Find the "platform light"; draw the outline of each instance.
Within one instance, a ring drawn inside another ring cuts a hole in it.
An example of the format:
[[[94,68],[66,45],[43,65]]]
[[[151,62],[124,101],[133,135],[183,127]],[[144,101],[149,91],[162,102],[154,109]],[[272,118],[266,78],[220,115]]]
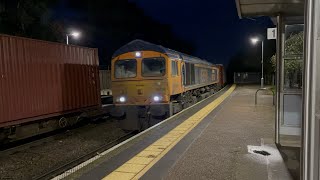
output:
[[[69,36],[70,36],[76,39],[80,37],[80,32],[76,31],[72,31],[71,33],[67,34],[66,35],[66,44],[69,44]]]
[[[252,43],[252,44],[256,44],[259,40],[260,39],[255,37],[250,39]]]
[[[264,42],[263,38],[253,37],[254,38],[250,38],[250,39],[252,43],[252,44],[256,45],[257,43],[261,41],[261,72],[262,70],[261,77],[261,89],[264,88],[264,67],[263,69],[264,65]]]
[[[161,97],[159,96],[154,96],[153,99],[155,102],[159,102],[161,99]]]
[[[142,53],[138,51],[136,52],[135,53],[135,57],[138,58],[142,57]]]
[[[80,36],[80,32],[72,32],[71,34],[74,38],[78,38]]]
[[[122,97],[119,98],[119,101],[122,103],[126,102],[126,98],[122,96]]]

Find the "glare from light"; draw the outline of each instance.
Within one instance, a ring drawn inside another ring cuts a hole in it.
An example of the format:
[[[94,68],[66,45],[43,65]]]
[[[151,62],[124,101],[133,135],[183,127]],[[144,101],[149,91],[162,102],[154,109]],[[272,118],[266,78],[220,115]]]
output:
[[[159,96],[155,96],[154,95],[153,100],[156,102],[160,101],[161,98]]]
[[[124,97],[120,97],[119,100],[122,104],[123,103],[126,101],[126,98]]]
[[[75,38],[78,38],[80,36],[80,32],[77,32],[75,31],[70,34],[71,35]]]
[[[135,52],[135,57],[139,58],[143,55],[142,54],[141,52]]]
[[[259,40],[258,38],[251,38],[251,40],[252,44],[256,44]]]

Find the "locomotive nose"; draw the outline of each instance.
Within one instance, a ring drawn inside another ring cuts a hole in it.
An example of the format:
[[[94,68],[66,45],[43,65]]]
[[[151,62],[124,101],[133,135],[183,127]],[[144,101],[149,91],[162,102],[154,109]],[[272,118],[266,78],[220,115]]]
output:
[[[146,80],[142,81],[137,81],[124,84],[115,84],[113,94],[114,94],[115,102],[119,104],[145,105],[151,104],[154,103],[160,103],[165,101],[168,99],[166,95],[166,83],[163,82],[159,80]]]

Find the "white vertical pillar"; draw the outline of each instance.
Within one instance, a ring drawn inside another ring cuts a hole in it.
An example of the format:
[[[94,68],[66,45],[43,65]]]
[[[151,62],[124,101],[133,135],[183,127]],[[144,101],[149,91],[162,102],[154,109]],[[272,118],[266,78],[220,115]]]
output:
[[[319,180],[320,176],[319,175],[319,139],[320,141],[319,135],[320,125],[319,127],[320,113],[320,51],[320,26],[320,16],[320,4],[319,0],[306,0],[305,11],[305,44],[304,57],[305,63],[304,69],[303,106],[303,122],[302,153],[301,180]]]
[[[280,99],[281,95],[280,93],[282,85],[281,87],[282,80],[281,75],[281,71],[282,51],[282,39],[283,23],[283,19],[281,14],[280,13],[277,17],[277,28],[276,53],[276,112],[275,131],[275,142],[278,144],[280,144],[280,124],[281,104]]]
[[[262,65],[262,69],[261,84],[261,88],[264,88],[264,42],[262,39],[261,43],[262,51],[261,64],[262,64],[261,67]]]

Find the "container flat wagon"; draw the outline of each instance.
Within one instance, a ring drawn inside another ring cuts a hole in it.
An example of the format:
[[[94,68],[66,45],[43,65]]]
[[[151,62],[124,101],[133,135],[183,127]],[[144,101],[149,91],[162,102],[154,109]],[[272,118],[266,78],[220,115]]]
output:
[[[0,35],[0,135],[0,141],[7,139],[17,139],[28,136],[39,134],[55,129],[65,127],[78,121],[81,117],[86,116],[93,111],[97,110],[101,106],[99,80],[99,65],[97,49],[62,44],[5,35]]]

